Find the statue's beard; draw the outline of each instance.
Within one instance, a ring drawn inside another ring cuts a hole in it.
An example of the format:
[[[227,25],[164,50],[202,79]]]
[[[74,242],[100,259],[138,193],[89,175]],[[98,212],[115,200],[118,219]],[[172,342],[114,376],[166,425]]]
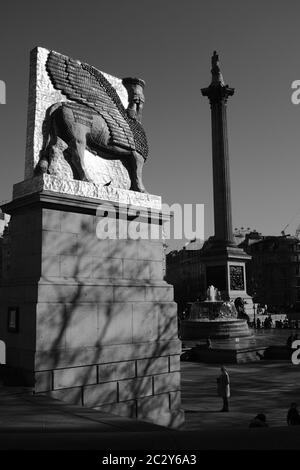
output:
[[[127,109],[127,113],[131,119],[137,120],[137,121],[141,122],[142,114],[141,112],[136,112],[135,110],[131,109]]]

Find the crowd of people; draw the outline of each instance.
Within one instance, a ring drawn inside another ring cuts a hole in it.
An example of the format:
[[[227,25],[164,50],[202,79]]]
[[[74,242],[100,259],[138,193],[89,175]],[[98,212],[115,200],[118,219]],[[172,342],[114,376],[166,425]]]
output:
[[[277,328],[280,329],[299,329],[300,327],[300,321],[288,319],[287,316],[284,320],[280,319],[275,321],[273,321],[271,314],[270,314],[264,318],[257,318],[251,322],[250,322],[249,326],[258,329],[264,328],[265,329]]]

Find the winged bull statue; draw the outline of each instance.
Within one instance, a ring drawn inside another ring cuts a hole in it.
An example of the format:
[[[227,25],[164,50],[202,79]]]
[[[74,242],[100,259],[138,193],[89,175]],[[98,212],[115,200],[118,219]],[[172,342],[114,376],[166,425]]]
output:
[[[35,169],[36,173],[55,173],[53,166],[55,152],[59,145],[58,139],[62,140],[67,147],[63,154],[73,170],[74,179],[89,181],[85,166],[84,153],[86,149],[103,158],[112,160],[116,159],[121,160],[128,172],[131,183],[130,189],[139,192],[146,192],[142,180],[142,171],[143,165],[148,155],[148,148],[146,136],[141,122],[144,99],[143,89],[145,84],[143,80],[135,78],[126,78],[121,81],[127,90],[129,104],[127,110],[123,105],[115,89],[100,71],[89,65],[51,51],[47,57],[46,68],[53,86],[66,97],[67,101],[56,102],[47,109],[44,125],[45,137],[39,161]]]

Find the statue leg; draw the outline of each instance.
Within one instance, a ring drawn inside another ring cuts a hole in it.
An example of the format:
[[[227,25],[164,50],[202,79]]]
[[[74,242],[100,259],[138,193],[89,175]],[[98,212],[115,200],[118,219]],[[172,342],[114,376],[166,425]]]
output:
[[[43,148],[40,153],[40,158],[35,170],[37,174],[38,173],[53,173],[53,167],[50,172],[50,167],[52,162],[55,157],[55,153],[57,149],[58,139],[58,130],[56,124],[56,118],[58,110],[57,103],[47,110],[47,116],[43,124],[43,129],[44,141]]]
[[[40,154],[40,158],[34,171],[38,174],[43,173],[47,173],[52,160],[53,154],[53,146],[54,148],[57,141],[57,137],[49,134],[45,147],[41,150]]]
[[[131,182],[131,186],[130,189],[134,191],[145,193],[147,192],[143,184],[142,179],[142,170],[144,162],[144,158],[137,152],[133,152],[129,158],[125,159],[124,160],[126,166],[129,173],[130,178]]]
[[[75,138],[77,139],[69,143],[69,147],[68,149],[69,153],[71,156],[72,165],[74,166],[78,176],[79,180],[86,181],[90,181],[87,177],[86,171],[84,163],[84,154],[86,146],[86,143],[85,138],[79,139],[81,138]]]

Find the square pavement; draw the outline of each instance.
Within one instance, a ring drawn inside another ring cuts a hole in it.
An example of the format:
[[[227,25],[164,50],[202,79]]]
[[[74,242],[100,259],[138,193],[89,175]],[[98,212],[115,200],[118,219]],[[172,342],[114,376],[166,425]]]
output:
[[[226,366],[230,377],[231,386],[230,409],[229,413],[221,413],[222,399],[217,396],[216,378],[220,375],[220,366],[189,362],[181,362],[182,378],[182,407],[185,411],[185,424],[182,430],[191,431],[248,428],[250,420],[258,413],[265,413],[269,427],[282,426],[287,426],[286,415],[291,402],[295,401],[300,406],[300,365],[294,365],[288,361],[262,361],[255,363],[231,365]]]

